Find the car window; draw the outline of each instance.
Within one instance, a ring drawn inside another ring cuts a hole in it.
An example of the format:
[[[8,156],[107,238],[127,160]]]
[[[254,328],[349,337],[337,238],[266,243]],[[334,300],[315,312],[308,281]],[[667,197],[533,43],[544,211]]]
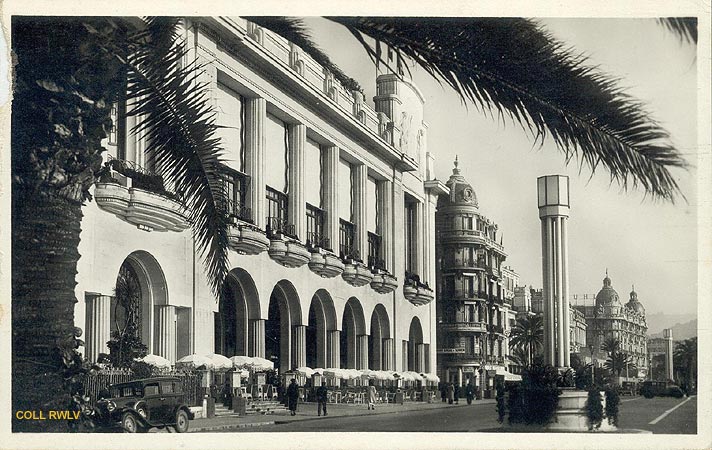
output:
[[[173,382],[162,382],[161,385],[161,392],[164,394],[170,394],[174,392],[173,386]]]
[[[182,393],[182,386],[180,382],[174,382],[173,385],[174,392],[179,394]]]
[[[158,384],[149,384],[144,387],[144,394],[145,396],[158,395],[159,393]]]

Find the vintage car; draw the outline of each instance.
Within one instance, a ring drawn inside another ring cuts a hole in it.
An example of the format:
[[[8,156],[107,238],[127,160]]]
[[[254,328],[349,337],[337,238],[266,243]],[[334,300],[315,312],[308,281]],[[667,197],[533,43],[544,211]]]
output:
[[[183,401],[182,385],[180,379],[175,377],[155,377],[112,385],[97,402],[96,406],[99,426],[110,428],[120,427],[126,432],[134,433],[139,432],[145,432],[154,427],[163,428],[171,426],[178,432],[187,432],[189,425],[189,420],[193,419],[194,415]]]

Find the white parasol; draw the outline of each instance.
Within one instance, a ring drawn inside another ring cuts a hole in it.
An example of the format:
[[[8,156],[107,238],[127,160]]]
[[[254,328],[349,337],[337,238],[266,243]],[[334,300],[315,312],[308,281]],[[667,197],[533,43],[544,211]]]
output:
[[[156,367],[166,369],[171,369],[172,364],[169,360],[159,355],[149,354],[142,358],[137,358],[136,360],[150,365]]]

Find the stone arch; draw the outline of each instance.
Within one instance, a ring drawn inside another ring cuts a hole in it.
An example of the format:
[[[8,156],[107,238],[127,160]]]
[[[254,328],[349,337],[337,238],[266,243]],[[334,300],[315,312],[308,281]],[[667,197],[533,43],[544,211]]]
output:
[[[313,294],[308,313],[306,332],[306,365],[310,367],[319,367],[323,368],[327,367],[328,358],[327,349],[327,333],[335,329],[336,325],[336,314],[332,298],[326,290],[320,289]]]
[[[363,359],[359,357],[361,352],[367,351],[367,345],[359,344],[359,339],[363,339],[362,336],[366,335],[367,331],[363,308],[359,300],[355,297],[351,297],[345,304],[342,320],[342,328],[340,338],[340,350],[341,366],[347,368],[363,368]]]
[[[424,364],[424,360],[427,356],[424,351],[422,326],[418,317],[413,317],[409,329],[408,349],[407,370],[421,372],[425,370]]]
[[[219,300],[218,311],[215,315],[215,352],[229,357],[237,355],[250,355],[255,347],[254,339],[259,339],[259,336],[251,335],[250,330],[251,321],[260,320],[260,306],[259,295],[254,281],[248,272],[240,268],[234,268],[229,273],[223,285],[223,291]]]
[[[371,314],[369,341],[369,368],[373,370],[383,370],[385,366],[383,346],[386,339],[390,338],[390,323],[387,312],[384,306],[378,303]]]
[[[301,307],[298,294],[293,284],[287,280],[281,280],[275,285],[270,296],[267,318],[265,325],[265,352],[266,358],[275,361],[275,365],[282,373],[293,368],[292,356],[293,328],[302,325]]]
[[[169,305],[167,282],[163,270],[154,256],[145,250],[138,250],[127,255],[122,264],[128,264],[136,275],[140,288],[140,320],[141,340],[148,348],[148,352],[158,354],[162,353],[158,350],[158,341],[155,336],[160,332],[159,325],[155,319],[155,307]]]

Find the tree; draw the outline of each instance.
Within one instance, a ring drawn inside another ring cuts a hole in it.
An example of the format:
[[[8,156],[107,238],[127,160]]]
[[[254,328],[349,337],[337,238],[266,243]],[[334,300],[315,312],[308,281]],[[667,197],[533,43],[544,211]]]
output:
[[[687,391],[693,391],[696,384],[697,376],[697,336],[677,343],[674,350],[674,364],[676,371],[679,370],[681,374],[681,379],[685,379],[685,386]]]
[[[601,345],[601,349],[606,352],[610,355],[617,353],[620,347],[620,342],[617,338],[610,337],[605,340]]]
[[[620,352],[612,352],[609,357],[604,364],[604,368],[608,371],[610,375],[616,377],[616,383],[622,372],[628,366],[635,366],[635,365],[632,359],[628,354]]]
[[[75,350],[84,343],[74,325],[75,283],[83,203],[92,199],[89,192],[100,171],[103,140],[110,125],[110,105],[125,95],[132,114],[143,119],[136,128],[147,136],[146,152],[186,204],[194,235],[216,298],[227,271],[227,202],[218,180],[220,145],[205,87],[196,80],[201,68],[194,63],[184,64],[186,52],[176,33],[179,19],[13,17],[12,21],[12,51],[15,59],[12,113],[12,382],[13,410],[64,409],[78,388],[74,380],[84,369]],[[574,55],[532,21],[521,19],[430,20],[381,18],[330,18],[348,28],[375,60],[384,64],[382,44],[396,51],[396,72],[407,56],[488,114],[499,114],[531,131],[535,140],[551,137],[569,160],[576,155],[594,170],[601,163],[622,186],[638,185],[655,197],[672,200],[680,192],[668,168],[685,166],[684,161],[668,141],[666,132],[649,117],[642,105],[617,88],[614,80],[585,65],[585,59]],[[259,24],[297,42],[308,54],[319,54],[297,19],[254,18]],[[57,421],[13,421],[13,431],[57,429]],[[343,83],[350,81],[337,73]],[[373,45],[364,37],[376,39]]]
[[[533,316],[524,316],[519,318],[512,330],[509,343],[511,348],[519,348],[525,350],[527,357],[527,365],[531,365],[533,360],[534,354],[540,350],[543,345],[544,336],[543,323],[543,318],[539,315]]]

